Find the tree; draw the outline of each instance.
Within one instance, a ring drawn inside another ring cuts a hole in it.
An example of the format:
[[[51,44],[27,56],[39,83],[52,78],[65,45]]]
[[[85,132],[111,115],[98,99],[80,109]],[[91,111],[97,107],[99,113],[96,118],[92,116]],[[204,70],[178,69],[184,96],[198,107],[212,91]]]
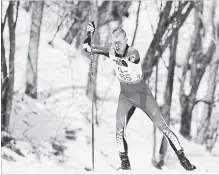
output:
[[[162,114],[168,126],[170,122],[170,114],[172,98],[173,85],[174,79],[174,72],[176,61],[176,53],[178,42],[178,31],[177,34],[173,39],[170,45],[170,56],[169,61],[168,74],[166,86],[164,96],[164,104],[161,108]],[[159,153],[160,155],[158,163],[157,162],[156,167],[160,168],[163,166],[167,150],[168,143],[166,138],[163,136],[161,144]]]
[[[147,52],[142,65],[144,75],[144,79],[148,79],[151,75],[153,68],[157,63],[159,59],[165,50],[172,40],[172,39],[177,33],[190,13],[193,8],[194,4],[194,2],[190,1],[183,2],[179,1],[178,5],[176,10],[171,14],[171,8],[175,8],[177,7],[172,7],[172,1],[167,1],[163,10],[159,15],[160,17],[157,28],[152,41]],[[171,30],[168,29],[171,28]]]
[[[210,65],[209,78],[207,92],[204,99],[205,100],[203,105],[202,119],[201,117],[200,123],[198,127],[197,132],[196,142],[201,144],[205,144],[207,150],[211,151],[217,139],[218,131],[217,131],[219,123],[219,119],[218,114],[214,113],[214,107],[216,107],[215,101],[215,97],[216,89],[219,79],[218,80],[219,70],[219,42],[218,44],[219,38],[219,31],[217,31],[217,26],[219,26],[219,22],[218,20],[214,26],[215,7],[216,5],[214,0],[214,3],[212,3],[212,8],[210,16],[210,24],[207,24],[209,25],[205,27],[207,31],[207,32],[211,33],[212,37],[214,37],[215,40],[216,48],[212,61]],[[210,31],[207,29],[211,29]]]
[[[39,42],[40,36],[40,32],[41,24],[43,13],[44,1],[36,1],[32,3],[33,7],[32,16],[32,20],[31,27],[29,44],[27,61],[27,65],[26,82],[26,88],[25,93],[31,97],[36,99],[37,97],[37,72],[38,52]]]
[[[11,110],[12,106],[14,90],[14,69],[15,49],[15,30],[18,16],[18,12],[19,2],[11,1],[10,0],[3,23],[1,23],[1,30],[2,28],[1,35],[1,43],[2,41],[1,50],[2,54],[1,59],[2,59],[1,63],[2,71],[2,83],[1,81],[2,88],[1,92],[2,98],[1,100],[2,104],[1,119],[2,125],[2,129],[6,130],[9,126]],[[7,17],[8,19],[9,33],[10,45],[9,54],[8,59],[9,57],[9,63],[7,67],[6,60],[3,33],[5,25],[6,19]],[[14,21],[14,8],[15,4],[17,4],[17,11],[16,16]]]
[[[186,62],[183,68],[182,78],[180,88],[180,102],[182,111],[181,112],[181,121],[180,132],[185,138],[190,139],[191,139],[190,133],[191,129],[192,113],[194,107],[197,103],[196,95],[197,93],[200,82],[205,72],[205,70],[208,65],[211,61],[213,55],[215,51],[215,45],[213,40],[212,39],[206,53],[204,51],[202,47],[203,40],[204,36],[203,29],[204,31],[203,24],[200,15],[204,14],[203,13],[203,2],[199,2],[196,4],[195,13],[195,27],[192,40],[189,49],[188,53],[186,57]],[[190,79],[190,92],[186,94],[185,90],[185,86],[186,78],[189,77]],[[185,76],[189,73],[190,76]]]
[[[199,125],[197,133],[196,142],[201,144],[205,144],[206,148],[210,151],[211,151],[214,145],[217,138],[216,138],[218,134],[218,131],[217,131],[219,123],[219,118],[217,115],[213,115],[212,112],[215,105],[214,102],[214,98],[216,90],[217,82],[217,77],[219,74],[219,68],[218,70],[219,65],[219,61],[218,56],[219,52],[219,48],[217,46],[217,51],[216,53],[215,51],[214,58],[210,67],[210,74],[208,83],[208,87],[207,92],[205,97],[205,101],[208,103],[204,103],[202,115],[202,117],[200,121],[200,125]]]

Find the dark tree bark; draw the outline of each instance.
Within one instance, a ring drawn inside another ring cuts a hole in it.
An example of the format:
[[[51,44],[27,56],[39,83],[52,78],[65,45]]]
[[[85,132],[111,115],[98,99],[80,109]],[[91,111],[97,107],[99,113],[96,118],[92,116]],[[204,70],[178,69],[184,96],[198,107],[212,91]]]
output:
[[[2,74],[1,81],[1,102],[2,106],[1,111],[1,122],[3,127],[5,126],[6,128],[5,123],[5,121],[7,117],[6,115],[7,105],[6,107],[7,102],[6,95],[8,84],[8,78],[7,67],[5,54],[5,50],[3,34],[3,30],[2,29],[1,40],[1,70]]]
[[[10,117],[13,99],[14,81],[14,66],[15,46],[15,24],[13,16],[14,16],[14,9],[15,1],[10,1],[7,13],[8,17],[9,35],[10,44],[9,55],[9,64],[8,69],[9,67],[9,71],[7,74],[7,70],[6,63],[5,63],[4,64],[4,69],[6,69],[6,73],[5,75],[9,77],[5,77],[6,82],[4,82],[4,92],[2,95],[2,111],[1,113],[2,129],[8,130],[7,129],[9,126]],[[3,54],[4,54],[2,58],[4,59],[3,61],[5,62],[5,53],[4,46],[4,42],[3,35],[1,39],[3,44],[2,48]]]
[[[7,77],[7,67],[5,53],[5,49],[3,36],[3,32],[2,31],[1,38],[1,65],[2,77],[1,81],[2,79],[2,82],[3,84],[6,79]]]
[[[3,34],[5,26],[6,20],[7,19],[9,6],[8,5],[6,12],[3,22],[1,22],[1,72],[2,70],[1,83],[2,87],[4,87],[7,77],[7,67],[5,53],[4,39]],[[2,93],[4,90],[4,88],[2,88]],[[1,4],[2,6],[2,1]]]
[[[170,122],[170,112],[172,99],[172,95],[174,78],[174,72],[176,61],[176,53],[178,41],[178,31],[177,34],[173,39],[170,45],[170,55],[168,71],[168,76],[167,81],[164,98],[164,104],[161,108],[162,114],[168,126]],[[159,168],[161,168],[162,167],[164,163],[167,150],[168,143],[167,139],[163,136],[161,144],[159,153],[160,155],[159,160],[156,166]]]
[[[197,143],[204,144],[208,139],[211,140],[213,134],[210,134],[209,131],[215,130],[211,128],[215,128],[215,124],[218,124],[217,118],[215,115],[215,119],[212,119],[212,113],[214,106],[214,100],[215,92],[217,84],[217,80],[218,68],[219,59],[218,57],[219,53],[219,49],[218,47],[216,53],[215,51],[213,62],[211,63],[209,80],[208,81],[208,88],[207,93],[204,99],[210,103],[205,103],[203,108],[202,119],[200,120],[200,124],[198,128],[196,140]],[[214,122],[211,122],[211,120],[214,120]],[[210,147],[209,145],[208,147]]]
[[[42,19],[43,13],[44,1],[34,1],[33,4],[32,21],[31,25],[30,38],[28,52],[27,64],[26,83],[26,88],[25,93],[31,97],[36,99],[37,97],[37,72],[38,52],[39,42],[40,36],[40,32]]]
[[[79,34],[80,34],[82,27],[81,29],[82,24],[86,21],[89,13],[89,9],[90,3],[86,1],[79,1],[78,4],[78,8],[75,8],[75,11],[74,16],[77,16],[72,18],[74,18],[74,21],[71,26],[65,37],[63,38],[67,43],[71,44],[74,38]]]
[[[187,55],[187,61],[183,68],[182,83],[181,81],[180,92],[180,102],[182,110],[181,115],[181,121],[180,132],[185,138],[190,139],[191,139],[190,133],[191,129],[192,113],[194,107],[196,103],[196,96],[200,82],[202,78],[206,68],[209,63],[211,62],[213,54],[215,51],[215,45],[213,41],[211,43],[208,49],[206,55],[204,52],[203,54],[202,45],[202,39],[203,35],[201,31],[203,30],[203,24],[199,15],[199,11],[201,14],[203,10],[203,2],[199,2],[197,5],[195,13],[196,17],[196,21],[195,25],[194,36],[192,39],[190,49]],[[185,93],[184,84],[185,86],[186,74],[187,73],[189,66],[191,69],[190,83],[191,89],[188,95],[186,94]],[[192,59],[192,65],[189,65],[189,60]]]
[[[155,125],[153,125],[153,144],[152,159],[152,163],[155,167],[157,163],[156,156],[156,152],[157,142],[156,131],[157,129]],[[158,62],[156,66],[156,70],[155,81],[155,100],[157,100],[157,96],[158,82],[158,78],[159,62]]]
[[[172,39],[177,33],[177,32],[183,24],[187,17],[190,13],[193,8],[194,2],[189,1],[182,3],[180,1],[177,9],[171,16],[170,13],[172,5],[172,1],[167,1],[163,11],[160,14],[160,18],[156,32],[145,57],[143,63],[142,68],[143,66],[144,79],[148,79],[151,75],[153,68],[154,65],[156,65],[159,59],[165,50],[172,40]],[[169,28],[173,29],[171,30],[167,29]],[[174,26],[176,27],[171,27]]]
[[[209,77],[208,82],[208,88],[204,100],[208,102],[203,104],[203,108],[202,117],[199,123],[198,130],[197,128],[197,133],[196,142],[201,144],[205,144],[207,151],[211,151],[215,144],[217,139],[218,131],[219,120],[219,116],[216,111],[215,113],[213,109],[218,107],[218,104],[213,101],[215,101],[217,82],[219,79],[219,45],[215,43],[216,47],[215,53],[214,53],[212,61],[210,65]],[[205,27],[206,31],[212,34],[212,36],[217,43],[219,41],[219,37],[217,35],[217,26],[219,22],[218,23],[214,25],[215,9],[215,0],[212,4],[211,8],[209,8],[210,13],[210,19],[206,19],[211,22],[209,22],[205,23]]]

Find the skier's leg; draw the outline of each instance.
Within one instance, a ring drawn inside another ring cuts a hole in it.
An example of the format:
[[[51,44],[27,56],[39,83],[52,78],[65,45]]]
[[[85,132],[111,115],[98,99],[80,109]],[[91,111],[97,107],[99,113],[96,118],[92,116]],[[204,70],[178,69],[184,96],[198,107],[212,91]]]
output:
[[[133,114],[135,109],[135,107],[132,107],[128,100],[121,95],[120,94],[119,102],[117,110],[116,121],[116,135],[117,143],[121,160],[122,161],[121,168],[122,169],[130,169],[130,164],[128,156],[128,147],[127,143],[125,139],[125,129],[129,120]]]
[[[127,117],[123,132],[123,140],[125,151],[126,152],[128,153],[128,145],[125,138],[126,134],[126,128],[130,119],[134,112],[136,108],[137,107],[132,106],[129,110],[127,114]]]
[[[139,100],[141,101],[140,107],[150,118],[155,125],[165,136],[169,142],[171,146],[177,155],[183,167],[187,170],[194,170],[196,167],[189,162],[187,158],[186,158],[182,148],[177,137],[170,129],[163,118],[159,107],[148,86],[147,84],[147,94],[144,98],[145,98],[145,100],[143,99]],[[144,97],[142,95],[141,98],[143,98]]]
[[[181,150],[182,148],[177,137],[171,130],[166,123],[163,117],[162,116],[160,109],[155,99],[152,94],[153,93],[148,92],[147,94],[146,101],[145,109],[144,110],[149,117],[155,125],[165,136],[169,142],[171,146],[175,152]]]

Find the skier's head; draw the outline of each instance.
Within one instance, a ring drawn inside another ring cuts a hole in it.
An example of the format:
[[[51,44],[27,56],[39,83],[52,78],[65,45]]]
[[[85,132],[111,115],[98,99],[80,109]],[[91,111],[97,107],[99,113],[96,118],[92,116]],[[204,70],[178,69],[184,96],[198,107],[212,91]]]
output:
[[[112,33],[112,43],[115,50],[118,54],[123,54],[125,50],[127,41],[128,40],[126,34],[126,32],[122,29],[120,28],[115,29]]]

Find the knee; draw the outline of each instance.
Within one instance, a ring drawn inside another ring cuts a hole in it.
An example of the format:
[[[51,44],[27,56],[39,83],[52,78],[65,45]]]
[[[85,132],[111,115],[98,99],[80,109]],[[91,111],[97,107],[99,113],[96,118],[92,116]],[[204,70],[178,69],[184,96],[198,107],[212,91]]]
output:
[[[172,131],[168,128],[164,128],[166,129],[163,129],[162,133],[163,131],[163,133],[168,139],[172,140],[177,136],[172,132],[174,131]]]
[[[166,136],[168,137],[170,134],[171,132],[172,134],[172,132],[168,126],[164,124],[157,124],[157,128]]]

